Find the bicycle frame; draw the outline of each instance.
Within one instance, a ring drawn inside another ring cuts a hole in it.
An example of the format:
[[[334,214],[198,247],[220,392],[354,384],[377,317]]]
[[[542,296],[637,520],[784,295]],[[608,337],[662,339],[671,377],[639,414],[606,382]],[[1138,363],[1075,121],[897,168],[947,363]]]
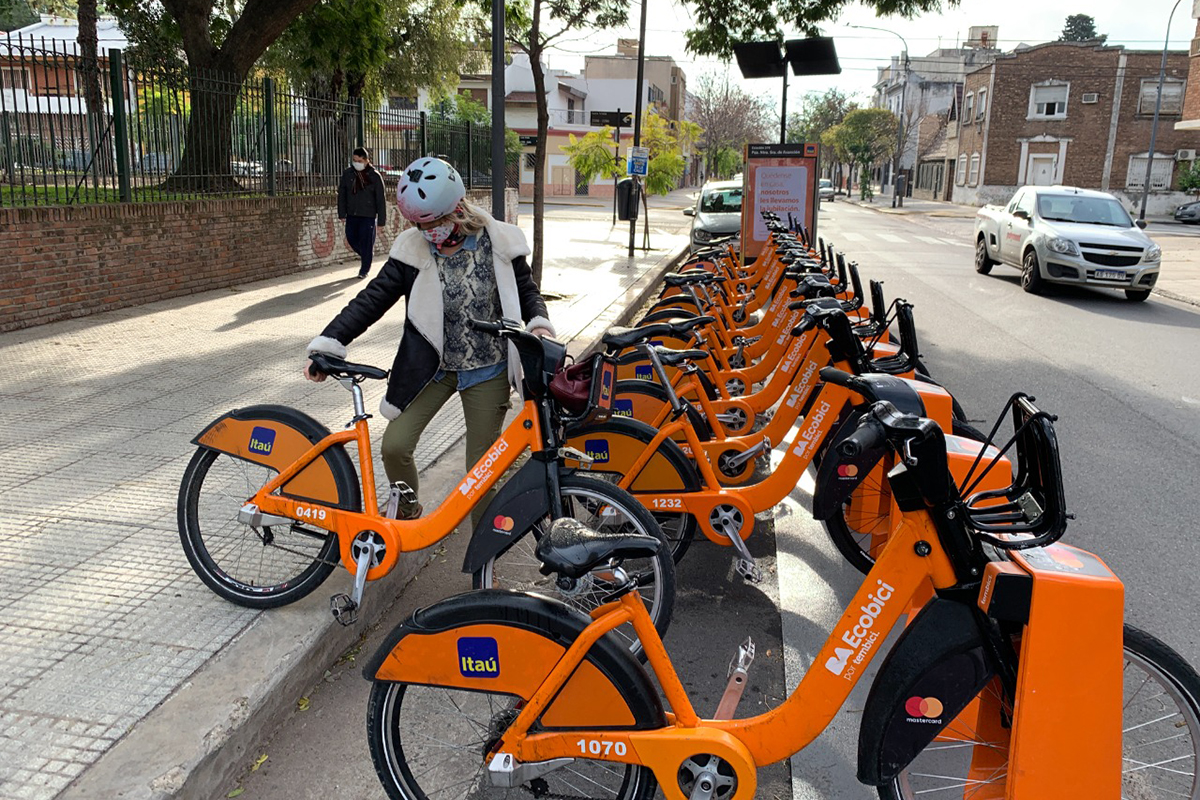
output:
[[[425,549],[450,534],[525,450],[539,451],[546,448],[539,405],[530,399],[488,451],[481,457],[458,485],[433,512],[416,520],[389,519],[378,512],[373,454],[367,420],[362,414],[356,416],[352,429],[330,434],[314,444],[292,461],[273,463],[269,455],[246,448],[254,421],[242,423],[227,419],[226,424],[213,426],[196,440],[198,444],[279,470],[278,474],[247,499],[265,514],[288,518],[336,534],[339,540],[339,553],[343,566],[353,574],[357,568],[351,547],[356,535],[363,531],[373,531],[382,537],[386,549],[380,563],[367,572],[367,581],[381,578],[393,569],[401,553]],[[364,511],[353,511],[278,493],[330,448],[350,443],[356,444],[360,457],[360,478]]]
[[[676,781],[680,763],[697,753],[714,754],[734,767],[739,784],[732,800],[747,800],[755,796],[757,767],[785,759],[809,745],[832,720],[879,651],[883,640],[927,584],[943,590],[959,584],[929,513],[901,513],[890,541],[794,692],[778,708],[747,719],[704,719],[696,712],[643,605],[631,594],[593,611],[592,621],[530,691],[530,676],[518,669],[520,687],[500,676],[487,681],[486,691],[510,692],[524,699],[519,715],[504,733],[497,750],[526,763],[578,757],[650,767],[669,800],[686,800]],[[1064,796],[1117,800],[1121,795],[1122,585],[1097,556],[1073,548],[1056,545],[988,565],[988,576],[979,592],[979,605],[986,611],[1000,571],[1016,571],[1033,579],[1032,599],[1021,651],[1009,751],[980,756],[974,763],[981,772],[990,758],[1012,760],[1004,796],[1009,800],[1061,800]],[[564,731],[529,733],[601,635],[630,622],[643,643],[650,667],[671,709],[664,726],[648,730],[588,729],[579,722],[594,713],[582,700],[575,712],[556,706]],[[412,682],[414,672],[423,673],[424,682],[441,685],[443,667],[429,668],[418,643],[383,663],[374,679]],[[975,701],[944,729],[943,737],[953,736],[954,727],[976,724],[985,710]],[[447,672],[445,684],[485,689],[482,681]],[[500,664],[506,660],[505,629],[496,628]],[[1079,647],[1095,653],[1113,656],[1079,659]]]

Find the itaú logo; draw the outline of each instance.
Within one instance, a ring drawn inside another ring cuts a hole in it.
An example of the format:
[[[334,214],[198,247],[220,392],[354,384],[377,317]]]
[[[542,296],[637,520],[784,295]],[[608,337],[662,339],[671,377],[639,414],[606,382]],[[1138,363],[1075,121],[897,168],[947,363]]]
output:
[[[878,579],[877,586],[872,593],[867,596],[868,603],[859,609],[861,613],[856,624],[841,634],[840,643],[846,647],[836,647],[834,655],[826,660],[825,668],[835,675],[850,678],[857,672],[857,667],[862,664],[873,648],[875,643],[886,632],[874,630],[874,623],[894,594],[894,588]]]

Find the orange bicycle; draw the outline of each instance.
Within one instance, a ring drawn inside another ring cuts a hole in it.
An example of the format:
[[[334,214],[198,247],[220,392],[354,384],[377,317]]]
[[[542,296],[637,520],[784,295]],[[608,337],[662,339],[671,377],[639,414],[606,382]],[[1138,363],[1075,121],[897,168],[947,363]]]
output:
[[[755,796],[757,767],[783,760],[811,743],[835,716],[915,597],[938,592],[908,624],[885,658],[863,708],[856,777],[889,800],[923,797],[1037,800],[1200,797],[1196,779],[1200,750],[1200,677],[1176,654],[1151,636],[1123,624],[1123,585],[1096,555],[1056,543],[1067,525],[1053,421],[1021,394],[1009,401],[1015,430],[1017,476],[1008,489],[964,496],[949,479],[944,436],[936,424],[878,402],[822,465],[836,486],[815,513],[834,513],[840,495],[888,449],[897,456],[891,475],[894,527],[889,542],[795,691],[778,708],[749,718],[732,718],[754,649],[744,644],[717,714],[705,719],[695,709],[636,593],[638,579],[620,566],[660,546],[655,538],[594,535],[569,519],[554,524],[537,549],[549,571],[568,578],[606,564],[620,580],[605,604],[587,616],[547,598],[501,591],[469,593],[418,611],[395,629],[363,669],[374,683],[367,714],[369,747],[386,794],[395,800],[434,797],[652,798],[657,786],[668,800],[749,800]],[[608,632],[630,623],[642,638],[653,679]],[[838,385],[850,377],[827,369],[826,381]]]
[[[366,584],[390,573],[402,553],[424,549],[449,535],[525,450],[533,455],[493,498],[468,547],[464,571],[472,575],[475,587],[510,587],[548,591],[587,611],[597,606],[611,589],[612,574],[604,568],[568,581],[552,582],[539,572],[533,548],[551,520],[570,516],[611,535],[634,533],[662,540],[661,530],[641,503],[608,482],[577,475],[562,464],[572,453],[563,446],[562,429],[569,415],[550,389],[550,380],[563,366],[567,349],[560,342],[527,334],[518,323],[473,323],[476,328],[509,339],[517,346],[525,376],[525,406],[445,500],[427,516],[414,520],[394,519],[398,503],[413,491],[402,482],[392,485],[384,512],[380,512],[361,382],[386,377],[387,371],[321,354],[311,355],[316,370],[333,377],[352,394],[354,414],[345,432],[332,433],[314,418],[285,406],[257,405],[235,410],[218,418],[192,441],[198,448],[184,473],[178,503],[179,531],[185,555],[202,581],[223,598],[249,608],[271,608],[294,602],[314,591],[340,562],[354,578],[353,591],[331,598],[331,611],[343,625],[355,622]],[[665,551],[640,560],[635,568],[644,573],[643,595],[656,625],[666,630],[674,597],[674,563]],[[592,393],[584,417],[611,402],[612,367],[597,356]],[[358,451],[361,479],[345,447],[353,443]]]

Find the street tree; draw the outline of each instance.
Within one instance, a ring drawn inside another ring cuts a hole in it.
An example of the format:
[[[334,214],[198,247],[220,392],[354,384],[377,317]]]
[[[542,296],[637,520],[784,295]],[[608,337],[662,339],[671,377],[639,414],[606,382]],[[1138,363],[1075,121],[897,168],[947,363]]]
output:
[[[614,141],[614,127],[606,126],[598,131],[592,131],[579,138],[569,133],[569,143],[561,147],[567,155],[569,164],[582,181],[590,183],[597,178],[613,178],[623,174],[616,145]]]
[[[453,0],[417,0],[413,2],[389,2],[385,0],[322,0],[294,21],[265,54],[264,65],[283,71],[291,84],[306,95],[314,175],[337,176],[349,158],[357,112],[353,104],[359,98],[374,106],[388,93],[415,95],[421,86],[444,94],[454,83],[460,70],[467,67],[472,50],[463,34],[471,29],[472,19],[464,19],[464,9]]]
[[[686,4],[691,12],[696,27],[686,32],[687,50],[693,54],[731,58],[734,43],[774,38],[782,41],[785,35],[819,36],[821,24],[835,20],[845,8],[857,4],[850,0],[687,0]],[[862,4],[880,16],[899,15],[910,18],[922,13],[940,11],[943,7],[943,0],[863,0]],[[958,0],[946,0],[945,5],[958,6]]]
[[[1082,42],[1093,41],[1103,43],[1107,38],[1106,34],[1097,34],[1094,17],[1084,14],[1074,14],[1066,17],[1064,27],[1058,41]]]
[[[847,114],[858,107],[858,103],[845,93],[835,87],[821,93],[811,92],[806,94],[801,98],[799,111],[789,117],[788,128],[788,141],[793,142],[822,142],[824,133],[842,122]],[[821,148],[821,168],[825,170],[842,163],[830,148]],[[841,170],[837,169],[836,174],[838,188],[840,188]]]
[[[188,74],[187,80],[191,106],[183,153],[174,173],[165,181],[165,188],[198,191],[233,191],[239,187],[231,175],[232,124],[240,90],[255,63],[293,20],[313,6],[317,0],[154,0],[106,0],[106,8],[116,15],[128,32],[165,37],[175,36],[187,58]],[[150,47],[169,52],[173,44],[168,37],[150,41]]]
[[[691,119],[703,129],[703,135],[698,145],[705,158],[706,174],[723,176],[733,174],[740,162],[744,147],[748,142],[769,141],[772,112],[768,101],[749,94],[731,82],[727,70],[724,74],[706,73],[698,78],[694,93],[694,104]],[[737,155],[737,165],[733,164],[729,151]]]
[[[580,31],[606,29],[626,24],[628,17],[628,4],[622,0],[523,0],[519,3],[505,3],[506,39],[528,56],[533,79],[537,121],[537,138],[534,163],[534,215],[531,269],[534,281],[540,285],[542,275],[545,197],[545,171],[549,117],[545,67],[542,60],[547,49],[565,37],[578,35]]]
[[[1178,180],[1178,186],[1179,190],[1194,195],[1200,195],[1200,161],[1192,161],[1189,166],[1181,170]]]
[[[886,109],[871,108],[849,111],[842,123],[825,132],[823,140],[826,145],[833,148],[838,157],[844,161],[857,165],[860,185],[860,197],[867,200],[871,195],[869,172],[872,167],[892,154],[896,146],[897,120],[894,114]]]
[[[0,32],[10,32],[34,23],[38,21],[38,16],[26,0],[0,0]]]

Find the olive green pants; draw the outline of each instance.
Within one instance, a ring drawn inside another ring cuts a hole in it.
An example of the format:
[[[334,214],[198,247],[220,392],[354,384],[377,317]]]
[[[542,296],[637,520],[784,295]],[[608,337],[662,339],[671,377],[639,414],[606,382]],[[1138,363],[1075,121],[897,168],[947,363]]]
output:
[[[460,394],[464,412],[466,432],[466,470],[470,469],[475,463],[494,443],[501,431],[506,413],[510,406],[510,389],[507,372],[458,393],[456,372],[447,372],[442,379],[428,384],[399,416],[389,422],[382,439],[381,454],[389,482],[403,481],[419,493],[418,476],[414,455],[420,436],[434,416],[455,393]],[[472,522],[477,524],[497,490],[494,486],[471,511]],[[412,508],[401,506],[401,515]]]

